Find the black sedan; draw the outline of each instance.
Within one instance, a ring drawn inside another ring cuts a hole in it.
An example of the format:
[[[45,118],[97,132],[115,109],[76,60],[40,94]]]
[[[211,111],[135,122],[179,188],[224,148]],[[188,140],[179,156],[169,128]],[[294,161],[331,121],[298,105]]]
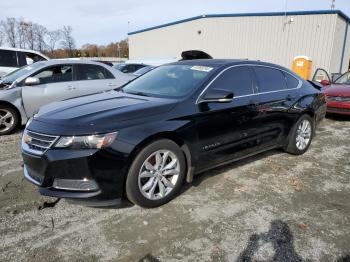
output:
[[[314,135],[317,124],[324,118],[326,107],[324,95],[310,84],[287,69],[273,64],[253,61],[207,59],[201,60],[183,61],[161,66],[134,80],[119,90],[54,103],[42,108],[25,129],[22,140],[22,150],[24,162],[24,174],[27,179],[39,187],[40,193],[44,195],[81,201],[91,205],[114,205],[127,198],[132,202],[143,207],[155,207],[165,204],[177,195],[184,181],[191,182],[194,175],[223,164],[275,148],[281,148],[290,154],[300,155],[307,151]]]

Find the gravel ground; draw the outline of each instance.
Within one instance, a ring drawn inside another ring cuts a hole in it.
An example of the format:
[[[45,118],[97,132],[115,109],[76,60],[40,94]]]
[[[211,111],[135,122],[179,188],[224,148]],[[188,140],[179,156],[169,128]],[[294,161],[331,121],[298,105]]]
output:
[[[336,118],[324,119],[309,151],[302,156],[292,156],[277,150],[209,171],[197,177],[191,185],[185,185],[181,195],[165,206],[154,209],[144,209],[134,206],[117,209],[99,209],[74,205],[64,200],[54,203],[55,199],[41,197],[33,186],[24,180],[19,145],[20,133],[0,138],[0,261],[206,261],[350,261],[350,118]]]

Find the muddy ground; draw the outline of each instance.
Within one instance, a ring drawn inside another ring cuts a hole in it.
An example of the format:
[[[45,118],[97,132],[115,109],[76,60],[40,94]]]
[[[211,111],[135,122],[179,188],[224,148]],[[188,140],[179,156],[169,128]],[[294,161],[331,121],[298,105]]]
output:
[[[20,133],[0,138],[0,261],[169,261],[350,261],[350,118],[327,118],[321,125],[309,151],[304,156],[293,156],[277,150],[209,171],[197,177],[191,185],[185,186],[180,196],[165,206],[150,210],[134,206],[117,209],[99,209],[73,205],[63,200],[48,208],[44,201],[53,202],[55,199],[41,197],[33,186],[23,179],[19,142]]]

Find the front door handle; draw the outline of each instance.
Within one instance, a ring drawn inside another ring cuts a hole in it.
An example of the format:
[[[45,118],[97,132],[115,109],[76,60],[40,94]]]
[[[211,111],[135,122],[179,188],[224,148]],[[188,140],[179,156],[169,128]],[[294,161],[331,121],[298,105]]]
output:
[[[253,107],[258,107],[259,103],[259,101],[257,100],[250,100],[249,105]]]
[[[296,97],[293,96],[289,94],[290,95],[287,95],[286,99],[287,101],[291,101],[295,99]]]

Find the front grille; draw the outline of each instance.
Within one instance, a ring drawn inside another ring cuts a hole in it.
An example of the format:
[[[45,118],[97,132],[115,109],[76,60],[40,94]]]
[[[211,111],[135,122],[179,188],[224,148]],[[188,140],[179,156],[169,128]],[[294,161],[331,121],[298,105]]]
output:
[[[350,102],[350,97],[340,96],[327,96],[327,101],[336,102]]]
[[[51,135],[43,134],[38,133],[27,130],[25,130],[23,134],[22,141],[22,147],[24,150],[37,155],[41,155],[45,153],[57,140],[60,137]]]

